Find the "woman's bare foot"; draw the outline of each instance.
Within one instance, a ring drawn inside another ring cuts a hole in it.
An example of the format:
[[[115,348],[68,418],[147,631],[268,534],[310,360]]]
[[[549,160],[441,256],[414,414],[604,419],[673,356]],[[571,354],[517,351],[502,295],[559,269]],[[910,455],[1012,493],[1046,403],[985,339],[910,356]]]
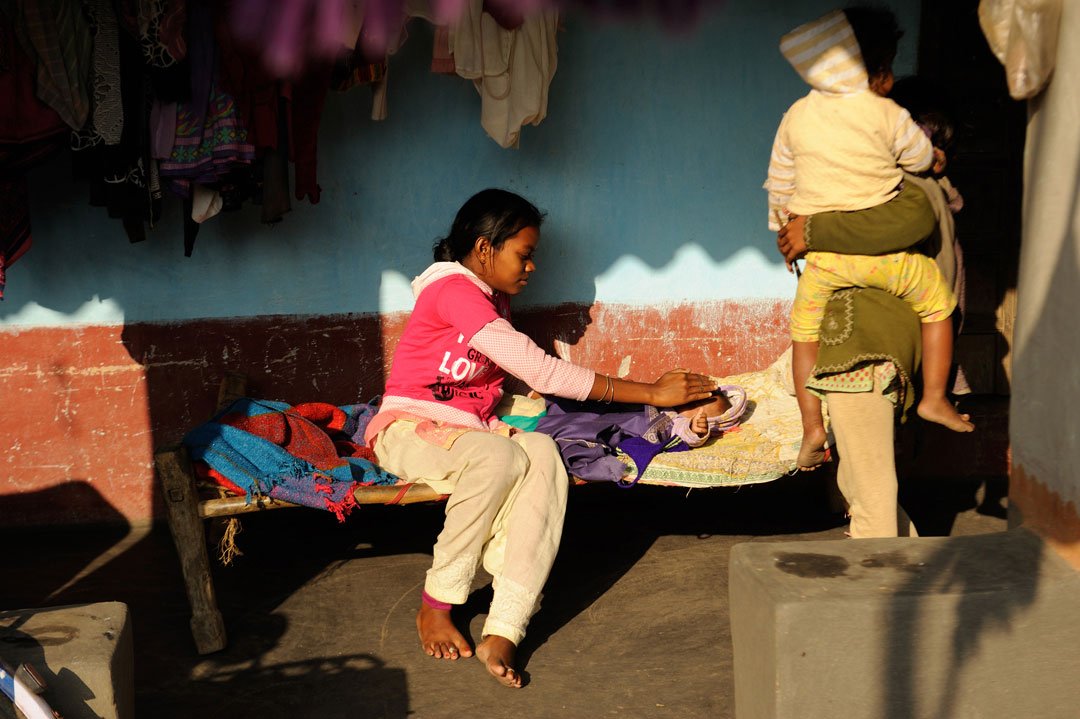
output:
[[[918,415],[925,420],[937,423],[957,432],[972,432],[975,428],[968,414],[960,414],[946,398],[930,398],[924,397],[920,402],[917,409]]]
[[[477,657],[483,661],[487,669],[498,681],[506,686],[514,688],[520,688],[522,684],[521,676],[516,670],[513,665],[517,647],[509,639],[496,635],[488,635],[482,639],[476,650]]]
[[[828,460],[828,451],[825,447],[827,436],[823,425],[804,429],[802,441],[797,458],[797,465],[800,471],[808,471],[816,469]]]
[[[418,631],[422,647],[426,654],[435,658],[456,660],[459,656],[468,657],[472,656],[473,652],[467,641],[454,625],[451,619],[449,610],[436,609],[422,602],[416,621]]]

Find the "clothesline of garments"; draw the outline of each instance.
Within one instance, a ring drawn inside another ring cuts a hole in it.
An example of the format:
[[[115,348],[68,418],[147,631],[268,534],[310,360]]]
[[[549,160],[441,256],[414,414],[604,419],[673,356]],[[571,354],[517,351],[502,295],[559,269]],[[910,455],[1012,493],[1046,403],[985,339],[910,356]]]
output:
[[[269,69],[260,50],[260,28],[236,25],[233,3],[208,0],[17,0],[0,7],[0,141],[0,300],[4,290],[5,270],[28,250],[32,241],[26,171],[70,147],[74,178],[89,183],[89,201],[120,221],[130,242],[144,241],[158,222],[166,195],[178,196],[184,204],[184,252],[190,257],[201,224],[223,210],[236,209],[248,202],[260,205],[262,222],[277,223],[291,208],[291,198],[319,203],[317,158],[319,122],[328,93],[368,85],[373,91],[372,119],[387,119],[388,58],[407,40],[406,24],[411,17],[435,22],[429,0],[407,0],[399,32],[381,57],[364,57],[364,3],[343,3],[339,52],[310,59],[295,73],[284,79]],[[435,27],[431,71],[471,79],[481,96],[481,127],[502,147],[517,147],[523,124],[538,124],[547,114],[548,89],[556,68],[558,12],[542,8],[525,18],[497,18],[484,10],[484,0],[467,0],[458,19]],[[261,29],[270,33],[283,22],[277,18]],[[291,192],[289,162],[294,166]]]

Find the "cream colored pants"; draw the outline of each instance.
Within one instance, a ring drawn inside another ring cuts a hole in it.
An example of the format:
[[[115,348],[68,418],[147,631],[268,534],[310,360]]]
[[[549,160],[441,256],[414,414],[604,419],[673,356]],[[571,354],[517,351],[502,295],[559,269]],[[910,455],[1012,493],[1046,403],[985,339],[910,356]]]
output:
[[[446,503],[444,527],[434,546],[432,567],[428,570],[424,590],[437,600],[453,604],[466,602],[479,562],[493,576],[493,599],[482,635],[496,634],[519,645],[531,617],[539,607],[540,593],[548,577],[560,543],[567,500],[569,480],[556,445],[549,436],[537,433],[517,433],[511,438],[479,431],[465,433],[447,450],[416,436],[414,423],[399,419],[379,434],[373,448],[382,467],[408,481],[426,483],[440,493],[450,495]]]
[[[878,391],[852,393],[828,392],[826,396],[831,424],[839,454],[837,477],[839,488],[849,507],[850,522],[849,533],[852,538],[918,536],[915,528],[897,500],[898,484],[896,471],[894,441],[895,405]]]

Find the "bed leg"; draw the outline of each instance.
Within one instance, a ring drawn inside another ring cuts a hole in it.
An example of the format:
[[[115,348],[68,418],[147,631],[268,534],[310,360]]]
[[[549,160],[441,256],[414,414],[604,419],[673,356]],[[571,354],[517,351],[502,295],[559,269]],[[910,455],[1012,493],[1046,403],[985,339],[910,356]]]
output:
[[[193,614],[190,623],[192,634],[199,654],[208,654],[223,649],[226,643],[225,626],[218,607],[209,565],[204,528],[198,509],[199,501],[187,452],[181,446],[160,450],[155,455],[155,463],[162,487],[168,522],[179,557],[186,590]]]

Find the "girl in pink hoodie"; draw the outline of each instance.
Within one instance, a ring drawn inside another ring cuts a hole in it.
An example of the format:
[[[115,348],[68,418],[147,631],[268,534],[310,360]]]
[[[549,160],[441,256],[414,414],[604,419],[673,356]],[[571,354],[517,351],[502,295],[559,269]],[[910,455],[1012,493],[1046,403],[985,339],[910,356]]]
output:
[[[513,430],[494,415],[508,371],[538,392],[570,398],[647,404],[669,407],[709,397],[716,385],[709,377],[680,370],[666,373],[653,383],[639,383],[603,375],[549,355],[509,323],[509,298],[523,291],[536,267],[534,256],[540,240],[541,213],[525,199],[504,190],[488,189],[473,196],[459,209],[449,235],[434,246],[435,262],[413,282],[416,303],[395,353],[382,404],[365,433],[382,466],[409,482],[424,482],[448,497],[444,527],[435,544],[416,623],[424,652],[436,658],[453,659],[474,654],[470,644],[451,621],[450,607],[466,602],[479,563],[492,575],[493,599],[476,653],[492,675],[507,686],[520,687],[521,679],[514,664],[516,650],[535,611],[560,542],[569,480],[554,441],[546,435]]]

